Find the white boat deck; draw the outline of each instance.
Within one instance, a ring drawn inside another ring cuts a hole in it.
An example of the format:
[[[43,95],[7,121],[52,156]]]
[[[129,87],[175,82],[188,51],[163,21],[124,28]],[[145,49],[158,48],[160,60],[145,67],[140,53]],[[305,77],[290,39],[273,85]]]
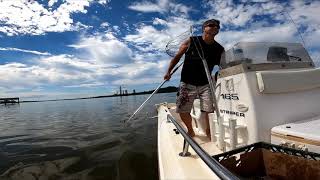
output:
[[[173,123],[167,123],[167,113],[171,113],[172,116],[184,127],[185,127],[180,118],[173,108],[173,107],[167,112],[164,110],[169,110],[164,106],[160,106],[158,110],[158,147],[159,169],[160,179],[219,179],[205,163],[201,159],[193,150],[191,146],[189,147],[189,151],[191,155],[187,157],[183,157],[179,156],[179,153],[182,152],[183,144],[183,138],[181,134],[176,134],[173,129],[177,129],[176,128]],[[207,137],[197,134],[194,139],[209,155],[214,155],[222,152],[217,148],[215,143],[211,142]]]
[[[194,131],[196,135],[193,139],[205,150],[208,154],[213,155],[217,154],[217,152],[220,153],[222,152],[217,148],[217,147],[215,143],[210,141],[210,139],[208,137],[201,134],[197,133],[198,132],[195,126],[194,121],[193,123]],[[179,115],[175,111],[175,109],[171,108],[173,109],[169,109],[169,110],[171,114],[177,121],[181,126],[185,128],[185,129],[187,132],[186,127],[182,121]]]

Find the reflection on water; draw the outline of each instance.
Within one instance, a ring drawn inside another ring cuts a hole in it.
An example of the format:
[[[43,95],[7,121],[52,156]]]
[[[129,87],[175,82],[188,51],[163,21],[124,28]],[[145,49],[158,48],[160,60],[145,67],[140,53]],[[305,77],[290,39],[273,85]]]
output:
[[[30,171],[33,176],[40,176],[45,174],[49,177],[57,179],[79,179],[83,178],[88,179],[154,179],[158,178],[157,156],[156,139],[157,139],[156,118],[152,119],[150,117],[156,116],[156,110],[154,104],[162,102],[174,102],[175,98],[175,93],[169,93],[167,94],[158,94],[154,96],[146,107],[133,119],[129,127],[123,126],[123,121],[128,119],[130,116],[148,96],[147,95],[81,100],[48,102],[30,103],[21,103],[20,105],[8,106],[0,106],[0,174],[4,177],[11,177],[20,178],[16,175],[24,171]],[[35,168],[35,164],[40,167]]]

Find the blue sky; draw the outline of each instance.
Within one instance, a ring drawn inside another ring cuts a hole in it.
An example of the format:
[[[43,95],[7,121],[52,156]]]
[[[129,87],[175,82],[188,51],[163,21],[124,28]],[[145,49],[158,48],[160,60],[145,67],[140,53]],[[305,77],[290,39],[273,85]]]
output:
[[[130,92],[134,89],[138,91],[153,89],[160,83],[169,63],[170,57],[165,52],[165,46],[168,41],[187,31],[192,24],[197,29],[205,19],[214,18],[221,20],[221,30],[216,39],[227,49],[240,40],[253,42],[262,41],[291,42],[302,42],[296,30],[298,28],[306,43],[306,47],[314,61],[319,61],[320,33],[320,20],[318,11],[320,7],[320,1],[274,1],[260,0],[250,1],[240,0],[236,1],[224,0],[194,0],[190,1],[174,0],[138,0],[134,1],[122,0],[115,1],[111,0],[38,0],[0,0],[0,97],[7,97],[16,96],[30,100],[82,97],[97,95],[112,94],[117,91],[120,85]],[[179,73],[177,73],[167,85],[178,85]],[[290,21],[289,15],[294,21],[296,25]]]

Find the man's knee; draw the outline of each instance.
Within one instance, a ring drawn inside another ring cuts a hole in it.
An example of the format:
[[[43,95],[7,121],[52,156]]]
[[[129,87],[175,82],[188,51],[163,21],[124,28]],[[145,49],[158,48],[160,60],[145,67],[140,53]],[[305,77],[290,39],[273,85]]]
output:
[[[191,119],[191,117],[190,113],[179,113],[180,117],[184,119]]]

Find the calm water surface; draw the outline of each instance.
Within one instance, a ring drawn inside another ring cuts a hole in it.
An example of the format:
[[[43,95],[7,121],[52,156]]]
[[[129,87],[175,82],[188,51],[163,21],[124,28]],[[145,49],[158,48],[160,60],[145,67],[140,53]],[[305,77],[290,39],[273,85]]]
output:
[[[20,105],[0,106],[0,174],[4,173],[7,169],[21,162],[25,165],[28,164],[77,157],[77,161],[61,173],[60,176],[67,177],[76,174],[85,174],[87,178],[94,179],[158,179],[157,152],[157,119],[152,117],[157,116],[154,104],[162,102],[174,102],[176,93],[167,93],[165,94],[158,94],[154,96],[143,110],[133,119],[129,127],[123,127],[123,121],[128,119],[132,113],[136,110],[149,95],[145,95],[81,100],[28,103],[21,103]]]

